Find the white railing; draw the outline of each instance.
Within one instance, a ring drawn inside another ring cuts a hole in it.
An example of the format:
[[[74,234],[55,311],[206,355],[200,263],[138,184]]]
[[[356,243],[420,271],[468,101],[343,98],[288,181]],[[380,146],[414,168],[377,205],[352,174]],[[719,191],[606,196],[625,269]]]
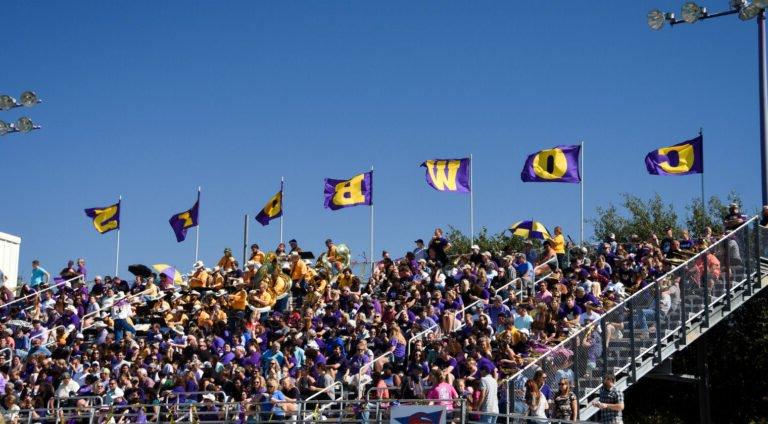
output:
[[[409,359],[410,357],[411,344],[415,341],[419,339],[429,333],[433,331],[434,329],[439,328],[439,324],[437,323],[411,337],[407,342],[407,347],[406,358]]]
[[[458,319],[461,314],[461,321],[459,325],[454,327],[450,329],[450,333],[452,333],[461,330],[466,324],[466,319],[464,316],[469,309],[473,308],[479,304],[484,303],[484,299],[479,299],[466,306],[461,310],[456,313],[456,319]]]
[[[84,281],[83,276],[81,275],[65,281],[62,281],[53,285],[49,286],[44,289],[35,292],[17,299],[2,305],[0,305],[0,308],[6,308],[13,305],[34,297],[46,292],[54,289],[71,282],[79,279]]]
[[[511,286],[515,285],[515,283],[519,281],[522,282],[522,278],[521,277],[517,277],[509,282],[495,289],[494,290],[494,294],[498,294],[501,291]],[[508,300],[508,296],[507,299],[503,299],[503,303],[507,301]]]
[[[99,315],[103,313],[109,313],[115,307],[117,303],[122,302],[129,302],[136,298],[147,294],[150,290],[148,289],[141,292],[135,294],[131,294],[122,299],[112,303],[112,304],[96,311],[84,314],[81,318],[80,325],[80,331],[82,332],[93,327],[95,323],[86,324],[86,320]]]
[[[299,417],[303,420],[307,420],[312,421],[312,415],[318,414],[333,405],[338,400],[342,400],[345,398],[344,393],[344,386],[339,380],[329,386],[311,395],[305,399],[300,401],[301,405],[300,404]],[[307,416],[306,406],[305,402],[315,399],[322,394],[330,392],[339,386],[340,392],[339,397],[329,396],[333,399],[321,406],[316,407],[315,411],[310,412]]]

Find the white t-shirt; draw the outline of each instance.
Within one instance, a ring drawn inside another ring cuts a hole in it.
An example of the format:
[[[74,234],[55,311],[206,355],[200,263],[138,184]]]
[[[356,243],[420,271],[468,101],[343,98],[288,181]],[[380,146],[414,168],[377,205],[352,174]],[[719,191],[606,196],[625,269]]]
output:
[[[499,413],[498,398],[498,385],[496,379],[492,375],[488,374],[481,378],[481,390],[486,391],[487,395],[480,407],[480,412]]]

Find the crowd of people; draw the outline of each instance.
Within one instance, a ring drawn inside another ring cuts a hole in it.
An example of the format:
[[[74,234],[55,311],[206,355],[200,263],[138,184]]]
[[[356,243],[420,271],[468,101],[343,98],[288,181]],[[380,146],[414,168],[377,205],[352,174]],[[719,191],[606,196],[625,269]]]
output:
[[[500,410],[545,418],[578,419],[574,373],[592,372],[601,353],[602,337],[620,337],[621,324],[611,325],[607,334],[592,332],[585,351],[587,360],[581,368],[541,369],[523,383],[524,396],[514,396],[507,406],[504,381],[579,329],[588,325],[627,296],[656,280],[678,263],[706,248],[716,238],[710,231],[693,240],[689,234],[668,228],[664,235],[643,240],[637,237],[619,243],[612,235],[592,250],[568,245],[559,227],[551,240],[527,244],[522,251],[489,252],[472,245],[470,252],[457,252],[438,227],[427,243],[420,239],[400,260],[385,252],[364,280],[352,270],[348,249],[327,239],[324,254],[313,264],[295,239],[269,253],[254,244],[242,268],[228,248],[213,267],[198,260],[181,284],[167,273],[137,270],[131,278],[91,276],[83,259],[71,262],[54,276],[34,261],[29,279],[15,293],[3,287],[0,297],[0,356],[0,401],[6,421],[44,420],[70,408],[76,411],[99,407],[104,422],[145,422],[160,414],[175,414],[172,405],[194,405],[193,412],[200,421],[222,419],[224,402],[237,402],[238,410],[226,412],[233,423],[281,421],[298,414],[301,401],[329,401],[340,398],[369,400],[386,409],[398,399],[426,399],[454,410],[463,402],[476,421],[493,423]],[[623,399],[607,375],[598,404],[606,422],[620,422]],[[661,310],[671,310],[679,300],[679,288],[674,281],[663,287]],[[720,273],[715,257],[693,263],[701,272]],[[353,411],[361,421],[369,417],[369,402],[358,402]],[[731,230],[746,218],[733,208],[725,226]]]

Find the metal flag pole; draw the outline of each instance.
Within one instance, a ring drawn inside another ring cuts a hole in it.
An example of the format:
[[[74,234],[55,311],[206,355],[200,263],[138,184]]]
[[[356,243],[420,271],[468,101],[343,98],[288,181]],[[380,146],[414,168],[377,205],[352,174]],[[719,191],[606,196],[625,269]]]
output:
[[[707,212],[705,196],[704,173],[703,163],[702,165],[701,180],[701,191],[702,211],[705,217]],[[703,128],[700,128],[699,135],[702,139],[701,143],[702,149],[702,162],[704,158],[703,147]]]
[[[200,203],[201,188],[199,185],[198,190],[197,206],[198,208],[198,220],[196,230],[195,256],[195,262],[199,261],[198,260],[199,247],[200,225],[200,218],[199,220],[200,213]]]
[[[470,245],[474,245],[474,196],[473,173],[473,156],[474,155],[470,154],[469,168],[470,180]]]
[[[248,219],[248,214],[245,214],[244,219],[244,228],[243,249],[243,260],[242,264],[244,265],[246,264],[248,259],[247,255],[248,235],[249,224]]]
[[[760,134],[761,178],[762,204],[768,206],[768,78],[766,74],[765,14],[763,10],[757,15],[758,35],[758,53],[759,87]]]
[[[281,177],[281,199],[280,210],[281,214],[280,219],[280,243],[283,243],[284,238],[283,237],[284,215],[284,200],[285,196],[284,185],[284,177]]]
[[[115,267],[115,271],[114,276],[118,275],[119,266],[120,244],[120,230],[121,224],[118,220],[117,237],[116,260]],[[121,203],[122,197],[120,194],[118,204],[118,211],[121,212]]]
[[[584,143],[583,140],[580,144],[580,153],[581,157],[579,161],[580,184],[580,245],[583,246],[584,244],[584,175],[583,171],[584,167],[583,163],[584,161]]]
[[[372,276],[374,268],[375,266],[374,253],[374,213],[373,190],[373,171],[375,167],[371,166],[371,180],[370,194],[371,198],[370,209],[370,250],[371,272]]]

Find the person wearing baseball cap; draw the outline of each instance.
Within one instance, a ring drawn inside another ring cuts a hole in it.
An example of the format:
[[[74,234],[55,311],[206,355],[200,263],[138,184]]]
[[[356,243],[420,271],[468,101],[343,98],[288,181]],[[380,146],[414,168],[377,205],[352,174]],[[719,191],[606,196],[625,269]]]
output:
[[[416,246],[412,252],[416,261],[424,260],[428,259],[428,253],[425,247],[423,239],[420,238],[414,241]]]

